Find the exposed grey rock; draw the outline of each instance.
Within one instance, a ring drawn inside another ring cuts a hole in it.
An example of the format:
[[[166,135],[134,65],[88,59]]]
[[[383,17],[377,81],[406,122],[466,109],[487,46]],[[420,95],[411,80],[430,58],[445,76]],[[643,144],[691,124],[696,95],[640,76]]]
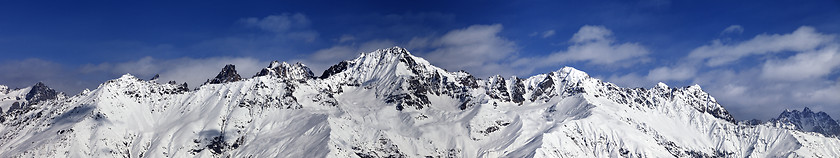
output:
[[[776,126],[781,127],[797,130],[808,132],[814,132],[823,134],[827,136],[833,136],[835,137],[840,136],[840,125],[834,120],[826,113],[821,111],[819,112],[814,112],[806,107],[802,111],[794,110],[786,110],[780,114],[777,118],[771,120],[767,122]]]
[[[233,82],[242,80],[241,76],[239,75],[235,69],[235,65],[231,64],[227,64],[216,77],[208,81],[209,84],[217,84],[222,83]]]
[[[28,102],[29,101],[30,105],[34,104],[38,104],[39,102],[52,99],[56,99],[56,98],[59,94],[54,90],[48,87],[43,83],[38,81],[26,95],[25,98]]]

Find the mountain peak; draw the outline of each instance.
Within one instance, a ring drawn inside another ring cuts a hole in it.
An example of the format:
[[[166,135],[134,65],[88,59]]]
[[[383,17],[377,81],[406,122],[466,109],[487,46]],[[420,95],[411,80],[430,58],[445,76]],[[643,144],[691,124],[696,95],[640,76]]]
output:
[[[7,86],[3,85],[0,85],[0,94],[4,94],[8,93],[9,90]]]
[[[431,102],[427,95],[438,96],[455,96],[460,109],[476,104],[469,97],[469,89],[480,88],[475,77],[465,72],[450,72],[430,64],[429,62],[422,58],[414,56],[406,49],[399,47],[392,47],[374,51],[369,53],[364,53],[355,59],[343,61],[328,68],[320,78],[342,84],[351,85],[359,85],[376,89],[376,94],[385,99],[386,103],[396,105],[397,110],[412,107],[418,110],[429,106]]]
[[[407,49],[396,46],[389,48],[379,49],[369,53],[363,53],[356,59],[353,61],[360,61],[364,62],[369,61],[377,62],[379,64],[395,64],[401,62],[406,63],[412,65],[416,64],[415,61],[419,59],[423,61],[428,64],[424,59],[415,56],[410,53]]]
[[[701,91],[702,91],[702,87],[698,84],[694,84],[694,85],[688,87],[688,89],[696,90]]]
[[[564,66],[565,67],[553,72],[563,75],[565,79],[570,80],[578,81],[589,77],[589,75],[585,72],[572,67]]]
[[[129,73],[127,73],[125,74],[118,78],[118,79],[123,80],[137,80],[138,78]]]
[[[819,133],[830,136],[840,136],[840,125],[834,120],[826,113],[821,111],[816,113],[806,106],[802,111],[794,110],[787,109],[781,113],[778,117],[769,121],[770,123],[780,127],[808,132],[814,132]]]
[[[269,65],[268,68],[274,68],[278,67],[282,64],[286,64],[286,62],[282,62],[282,63],[276,60],[272,61]]]
[[[352,74],[357,75],[356,79],[369,79],[376,78],[376,76],[389,76],[393,75],[402,76],[411,76],[426,73],[431,73],[440,70],[440,74],[446,71],[434,66],[424,59],[412,55],[409,51],[404,48],[394,46],[390,48],[380,49],[367,53],[363,53],[358,57],[352,60],[343,61],[328,68],[320,78],[325,78],[347,71],[352,71]]]
[[[31,104],[36,104],[39,102],[43,101],[57,98],[58,94],[56,91],[48,87],[43,83],[39,82],[34,85],[30,91],[26,94],[25,99],[31,102]]]
[[[658,82],[656,86],[656,87],[661,88],[665,88],[666,89],[670,87],[666,84],[662,82]]]
[[[393,46],[395,47],[379,49],[369,53],[363,53],[362,56],[379,55],[389,54],[406,55],[411,55],[411,54],[407,49],[399,47],[400,46]]]
[[[242,79],[235,69],[235,65],[231,64],[227,64],[216,77],[208,82],[210,84],[217,84],[222,83],[233,82],[242,80]]]
[[[141,79],[136,77],[129,73],[127,73],[118,78],[106,81],[106,82],[99,85],[99,88],[102,88],[104,86],[117,85],[122,85],[129,84],[142,81]]]

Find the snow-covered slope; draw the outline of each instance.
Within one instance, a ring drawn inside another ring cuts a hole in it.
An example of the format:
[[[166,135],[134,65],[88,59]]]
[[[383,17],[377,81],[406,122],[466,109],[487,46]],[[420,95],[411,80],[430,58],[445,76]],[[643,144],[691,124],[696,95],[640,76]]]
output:
[[[54,90],[48,87],[42,82],[39,82],[34,85],[29,87],[14,89],[10,90],[7,86],[0,85],[0,116],[3,116],[4,113],[8,113],[27,108],[30,108],[32,104],[37,104],[44,101],[59,99],[64,99],[66,96],[62,93],[57,92]],[[3,117],[0,117],[0,122],[3,122]]]
[[[19,112],[3,114],[5,119],[0,126],[0,156],[45,157],[67,156],[74,157],[235,157],[784,157],[791,156],[814,157],[840,157],[840,140],[818,134],[765,125],[740,124],[712,97],[698,86],[673,88],[661,83],[649,89],[637,88],[624,88],[590,77],[586,73],[570,67],[526,78],[496,76],[485,79],[478,79],[465,72],[448,72],[398,47],[374,51],[334,65],[317,78],[305,65],[274,62],[252,78],[240,78],[233,66],[226,66],[216,78],[221,82],[211,82],[191,91],[180,85],[141,80],[128,74],[102,84],[96,89],[70,97],[47,100]]]

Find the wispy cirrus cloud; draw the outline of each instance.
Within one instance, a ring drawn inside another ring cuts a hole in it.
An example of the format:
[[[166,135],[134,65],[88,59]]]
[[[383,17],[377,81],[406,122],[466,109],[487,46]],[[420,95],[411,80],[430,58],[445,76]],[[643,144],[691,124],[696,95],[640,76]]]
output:
[[[761,66],[762,72],[760,76],[765,79],[772,80],[780,80],[797,81],[824,77],[840,67],[840,48],[838,44],[835,44],[814,50],[798,52],[794,55],[784,59],[768,59]]]
[[[542,67],[548,67],[560,65],[568,65],[576,63],[580,63],[599,66],[616,67],[627,67],[636,64],[650,61],[648,54],[650,53],[648,49],[640,44],[636,43],[617,43],[614,39],[612,31],[603,26],[595,26],[587,25],[580,28],[569,41],[572,44],[564,50],[551,53],[546,56],[519,59],[514,65],[525,67],[529,69],[534,69]]]
[[[721,33],[722,34],[739,34],[743,33],[744,29],[742,26],[738,25],[732,25],[724,29]]]
[[[450,31],[438,38],[434,38],[428,42],[428,47],[433,49],[422,55],[432,63],[442,66],[445,68],[457,70],[470,70],[470,72],[480,76],[498,75],[499,71],[509,75],[515,70],[504,65],[504,61],[515,55],[517,50],[515,43],[499,35],[503,28],[502,24],[495,24],[491,25],[473,25],[466,28],[454,30]]]
[[[43,82],[49,86],[56,88],[62,88],[73,87],[78,84],[81,80],[61,64],[56,62],[33,58],[16,61],[12,60],[5,60],[0,63],[0,74],[0,84],[8,86],[11,88],[21,88],[33,85],[38,82]]]
[[[754,55],[769,54],[790,51],[796,52],[807,51],[826,44],[834,40],[834,35],[829,35],[818,33],[813,27],[803,26],[789,34],[771,34],[773,35],[764,34],[758,35],[751,39],[743,42],[735,43],[724,43],[720,40],[715,40],[710,44],[699,47],[691,51],[688,57],[694,60],[701,60],[708,66],[720,66],[731,63],[747,56]]]
[[[534,32],[529,35],[532,36],[538,36],[536,37],[546,38],[554,36],[556,33],[556,31],[552,29],[550,30],[549,30],[541,32]]]

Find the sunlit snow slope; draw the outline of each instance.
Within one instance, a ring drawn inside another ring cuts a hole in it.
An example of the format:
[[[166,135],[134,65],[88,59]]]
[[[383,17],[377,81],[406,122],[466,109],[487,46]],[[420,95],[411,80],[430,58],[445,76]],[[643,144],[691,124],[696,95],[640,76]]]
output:
[[[754,125],[739,123],[712,97],[698,86],[674,88],[661,83],[649,89],[620,87],[591,77],[584,72],[568,67],[556,71],[525,78],[496,76],[485,79],[478,79],[465,72],[448,72],[412,55],[406,49],[395,47],[363,54],[357,58],[339,63],[317,77],[302,64],[274,62],[252,78],[240,77],[232,65],[227,66],[216,78],[195,90],[187,90],[185,85],[142,80],[128,74],[102,84],[98,88],[70,97],[59,97],[27,105],[12,112],[3,112],[0,128],[0,157],[321,157],[790,157],[840,157],[840,139],[826,137],[818,133],[798,131],[764,124]],[[20,92],[3,87],[3,96],[20,96]]]

